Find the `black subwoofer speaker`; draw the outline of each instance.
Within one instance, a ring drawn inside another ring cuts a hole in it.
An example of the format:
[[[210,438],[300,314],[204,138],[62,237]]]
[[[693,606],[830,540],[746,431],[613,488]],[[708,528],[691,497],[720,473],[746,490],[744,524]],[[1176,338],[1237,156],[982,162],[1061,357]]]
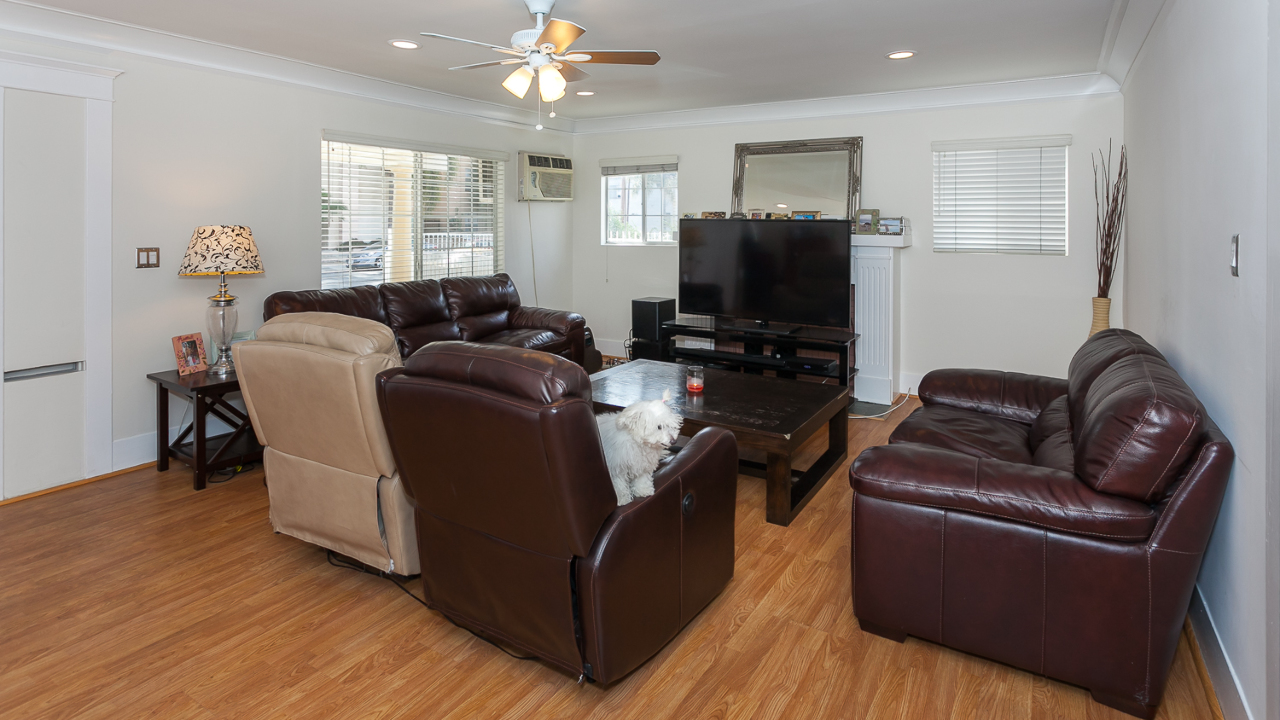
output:
[[[671,298],[648,297],[632,300],[632,337],[637,340],[643,340],[657,343],[660,339],[660,328],[663,322],[675,320],[675,300]]]

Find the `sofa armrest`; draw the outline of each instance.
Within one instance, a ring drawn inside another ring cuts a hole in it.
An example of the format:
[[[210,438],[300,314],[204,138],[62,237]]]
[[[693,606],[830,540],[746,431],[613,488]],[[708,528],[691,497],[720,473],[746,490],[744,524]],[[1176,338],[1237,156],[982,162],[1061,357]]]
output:
[[[1031,424],[1044,408],[1057,397],[1067,394],[1068,385],[1066,380],[1049,377],[1002,371],[963,369],[943,369],[929,372],[921,382],[918,393],[924,404],[946,405],[994,415]]]
[[[509,326],[514,329],[545,329],[553,331],[568,337],[575,330],[581,332],[585,327],[585,319],[580,314],[568,311],[563,311],[520,305],[511,311],[509,317]]]
[[[973,513],[1065,532],[1128,542],[1148,540],[1159,516],[1154,509],[1144,503],[1096,492],[1067,471],[977,457],[911,442],[870,448],[861,454],[850,469],[850,481],[856,493],[884,500]]]
[[[734,573],[734,521],[737,479],[737,445],[731,433],[718,427],[701,430],[682,451],[661,466],[654,476],[655,494],[622,506],[605,521],[588,556],[577,561],[576,574],[585,654],[593,678],[605,684],[621,678],[660,650],[723,589]]]

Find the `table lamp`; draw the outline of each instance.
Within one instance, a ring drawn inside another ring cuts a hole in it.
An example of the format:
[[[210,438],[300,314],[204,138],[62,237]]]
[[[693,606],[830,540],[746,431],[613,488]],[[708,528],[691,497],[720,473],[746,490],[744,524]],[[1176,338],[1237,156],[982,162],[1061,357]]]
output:
[[[217,361],[208,368],[207,373],[226,376],[234,371],[230,345],[236,328],[238,317],[236,298],[227,292],[226,274],[260,274],[264,270],[249,227],[242,226],[201,226],[193,234],[179,270],[179,276],[220,275],[219,293],[209,297],[210,303],[206,315],[209,338],[218,356]]]

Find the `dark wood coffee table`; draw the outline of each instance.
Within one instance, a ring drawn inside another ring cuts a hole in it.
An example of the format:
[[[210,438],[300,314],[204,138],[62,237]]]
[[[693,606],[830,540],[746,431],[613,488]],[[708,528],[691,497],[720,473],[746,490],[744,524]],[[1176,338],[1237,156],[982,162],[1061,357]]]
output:
[[[681,433],[691,435],[710,425],[732,431],[741,447],[761,449],[767,454],[767,464],[742,461],[742,472],[766,477],[767,483],[766,520],[787,527],[848,456],[848,387],[707,369],[704,393],[686,394],[684,365],[639,359],[592,375],[592,395],[596,412],[617,411],[637,401],[660,398],[665,390],[672,390],[672,408],[685,419]],[[830,447],[805,471],[792,469],[793,454],[826,424]]]

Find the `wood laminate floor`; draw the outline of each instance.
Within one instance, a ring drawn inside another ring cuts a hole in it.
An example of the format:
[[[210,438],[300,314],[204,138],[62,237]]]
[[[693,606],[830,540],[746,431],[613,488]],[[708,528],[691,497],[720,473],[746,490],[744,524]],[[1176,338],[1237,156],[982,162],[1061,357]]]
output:
[[[739,477],[736,576],[724,593],[655,658],[612,687],[586,686],[542,663],[514,660],[412,601],[385,580],[328,565],[323,550],[271,532],[260,469],[196,494],[184,467],[161,473],[148,469],[0,507],[0,718],[738,718],[950,718],[1119,719],[1129,717],[1092,702],[1086,691],[915,639],[899,644],[861,632],[852,613],[850,590],[850,490],[845,472],[832,479],[788,529],[764,523],[764,480]],[[1179,646],[1160,718],[1177,720],[1212,717],[1185,637]],[[884,421],[850,421],[851,455],[881,442],[917,402],[913,402]]]

